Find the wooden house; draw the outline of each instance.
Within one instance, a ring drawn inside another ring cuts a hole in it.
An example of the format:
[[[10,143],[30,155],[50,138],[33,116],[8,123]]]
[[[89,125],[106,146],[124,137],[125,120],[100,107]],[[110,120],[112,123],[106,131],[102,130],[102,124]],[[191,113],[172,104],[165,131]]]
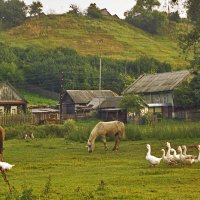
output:
[[[173,91],[185,81],[191,79],[192,75],[191,71],[185,70],[181,70],[183,71],[170,72],[154,74],[146,75],[142,75],[127,88],[125,89],[123,93],[124,95],[133,93],[134,94],[139,94],[149,106],[149,112],[156,113],[160,113],[161,116],[165,118],[173,118],[177,116],[175,116],[176,110],[176,106],[174,100]]]
[[[108,97],[103,100],[99,105],[97,111],[97,116],[104,121],[111,121],[115,120],[122,121],[122,122],[127,123],[127,110],[120,107],[120,103],[122,99],[122,96],[116,96],[114,97]]]
[[[118,96],[117,94],[110,90],[66,90],[63,95],[61,102],[60,101],[61,113],[62,115],[69,114],[76,114],[80,111],[79,110],[78,108],[83,107],[87,107],[88,103],[94,98],[98,98],[111,97]]]
[[[105,8],[103,9],[100,10],[100,11],[103,16],[112,16],[109,11]]]
[[[10,114],[15,114],[23,112],[25,113],[26,111],[27,106],[27,102],[20,94],[10,83],[6,82],[0,82],[0,114],[5,114],[9,113]]]

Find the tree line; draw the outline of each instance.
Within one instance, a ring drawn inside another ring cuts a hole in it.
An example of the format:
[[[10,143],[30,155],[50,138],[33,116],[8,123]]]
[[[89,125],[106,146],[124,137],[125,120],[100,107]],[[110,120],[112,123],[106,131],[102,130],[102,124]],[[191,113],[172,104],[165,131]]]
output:
[[[23,48],[10,47],[0,42],[0,80],[8,81],[19,87],[27,83],[38,86],[51,91],[60,92],[61,86],[62,85],[64,89],[98,89],[99,85],[99,76],[100,58],[96,56],[83,56],[79,54],[74,50],[66,48],[59,48],[47,50],[42,50],[30,48],[22,49]],[[108,58],[102,58],[102,89],[110,89],[118,93],[120,93],[141,74],[148,73],[159,73],[169,71],[171,71],[171,65],[167,63],[158,61],[156,59],[144,56],[139,58],[134,61],[120,60],[116,60]]]

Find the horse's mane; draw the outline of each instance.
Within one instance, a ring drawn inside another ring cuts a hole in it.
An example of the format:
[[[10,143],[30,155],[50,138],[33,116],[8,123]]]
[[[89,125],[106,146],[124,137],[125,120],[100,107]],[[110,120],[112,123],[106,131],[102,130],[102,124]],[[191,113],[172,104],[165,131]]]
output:
[[[4,153],[3,152],[3,146],[5,133],[5,129],[0,126],[0,154]]]
[[[89,140],[94,141],[98,135],[98,131],[99,127],[101,124],[101,122],[97,123],[96,125],[91,132],[89,138]]]

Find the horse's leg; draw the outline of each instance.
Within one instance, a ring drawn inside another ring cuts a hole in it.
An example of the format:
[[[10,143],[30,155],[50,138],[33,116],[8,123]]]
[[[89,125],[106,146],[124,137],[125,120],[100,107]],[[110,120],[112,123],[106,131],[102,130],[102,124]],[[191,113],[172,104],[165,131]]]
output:
[[[118,150],[119,146],[120,139],[118,134],[116,134],[115,139],[115,144],[112,150],[114,151]]]
[[[102,139],[105,149],[106,152],[108,149],[107,142],[106,141],[106,137],[104,136],[102,136]]]

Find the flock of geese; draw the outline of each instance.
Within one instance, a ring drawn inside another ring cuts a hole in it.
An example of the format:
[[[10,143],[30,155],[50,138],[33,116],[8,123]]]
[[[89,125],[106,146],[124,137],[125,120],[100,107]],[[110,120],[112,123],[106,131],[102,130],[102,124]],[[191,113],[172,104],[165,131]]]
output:
[[[171,144],[168,142],[166,143],[167,149],[166,153],[165,150],[166,149],[161,149],[162,153],[162,157],[161,158],[151,155],[151,148],[150,144],[148,144],[146,145],[147,149],[146,159],[150,164],[151,166],[155,166],[160,164],[161,160],[165,163],[169,165],[181,164],[183,165],[188,164],[190,165],[194,163],[200,162],[200,145],[197,146],[197,148],[199,152],[198,156],[188,155],[187,153],[187,149],[186,145],[178,146],[177,151],[173,148],[171,148]]]

